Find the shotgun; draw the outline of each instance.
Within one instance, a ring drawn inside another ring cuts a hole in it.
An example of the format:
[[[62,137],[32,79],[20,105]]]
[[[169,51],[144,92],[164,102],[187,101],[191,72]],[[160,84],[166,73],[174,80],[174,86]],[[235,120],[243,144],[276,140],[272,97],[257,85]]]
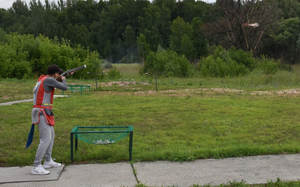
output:
[[[70,69],[64,72],[60,75],[61,76],[57,78],[57,82],[58,81],[62,82],[62,76],[66,76],[64,77],[72,75],[72,73],[74,73],[78,71],[86,68],[88,66],[85,65],[83,65],[72,69]]]

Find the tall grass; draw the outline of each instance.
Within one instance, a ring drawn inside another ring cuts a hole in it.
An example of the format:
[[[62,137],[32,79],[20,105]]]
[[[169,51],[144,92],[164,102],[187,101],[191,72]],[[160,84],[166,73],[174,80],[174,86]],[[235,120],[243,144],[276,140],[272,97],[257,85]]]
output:
[[[142,67],[142,65],[140,64],[135,63],[131,64],[113,64],[113,67],[116,67],[117,70],[120,71],[121,75],[125,78],[136,78],[140,76],[140,71]]]
[[[199,88],[228,88],[246,90],[252,91],[255,90],[275,90],[295,88],[300,88],[300,74],[295,73],[297,72],[279,71],[273,75],[266,75],[259,71],[254,71],[245,76],[233,77],[235,78],[229,77],[219,78],[209,77],[203,78],[205,77],[181,78],[159,78],[158,82],[159,82],[159,90],[174,89]],[[154,89],[155,80],[151,77],[145,77],[140,81],[145,81],[151,83],[151,89]]]
[[[255,70],[246,75],[242,76],[232,77],[217,78],[211,77],[203,77],[195,75],[195,76],[190,78],[162,77],[159,78],[159,88],[163,90],[168,89],[196,88],[229,88],[247,90],[272,90],[285,89],[296,88],[300,87],[300,66],[294,65],[291,72],[282,70],[276,72],[275,74],[269,75],[264,74],[261,70]],[[140,88],[148,90],[151,89],[155,89],[155,80],[153,76],[149,75],[140,75],[138,71],[142,68],[142,64],[116,64],[114,65],[120,72],[123,78],[117,79],[121,81],[126,81],[131,80],[150,83],[150,86],[144,87]]]
[[[245,76],[235,77],[214,78],[210,77],[173,78],[175,77],[166,78],[162,77],[158,79],[158,89],[161,90],[184,89],[203,88],[227,88],[245,90],[251,91],[256,90],[276,90],[298,88],[300,87],[300,68],[296,65],[293,72],[283,71],[279,71],[273,75],[266,75],[259,71],[254,71]],[[124,86],[115,85],[111,86],[102,86],[97,90],[112,91],[128,91],[132,92],[139,91],[155,90],[155,78],[147,74],[142,76],[139,74],[140,64],[115,64],[116,68],[120,71],[122,77],[117,79],[112,79],[100,80],[100,84],[102,82],[118,81],[135,82],[137,83]],[[15,79],[0,79],[0,103],[16,100],[32,98],[32,89],[36,81],[32,79],[25,79],[21,80]],[[70,84],[90,84],[93,90],[95,87],[95,80],[83,80],[69,79],[66,81]],[[56,94],[61,94],[61,92],[57,90]]]

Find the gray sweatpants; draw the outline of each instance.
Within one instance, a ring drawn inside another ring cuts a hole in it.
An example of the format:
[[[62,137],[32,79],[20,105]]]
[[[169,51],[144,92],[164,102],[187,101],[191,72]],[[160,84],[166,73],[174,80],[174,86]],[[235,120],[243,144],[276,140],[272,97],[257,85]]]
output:
[[[38,125],[39,128],[39,132],[40,142],[37,150],[35,159],[34,164],[35,167],[41,164],[41,163],[44,157],[46,161],[50,161],[51,157],[54,140],[55,136],[54,127],[47,124],[46,120],[43,114],[41,115],[40,116],[40,122]]]

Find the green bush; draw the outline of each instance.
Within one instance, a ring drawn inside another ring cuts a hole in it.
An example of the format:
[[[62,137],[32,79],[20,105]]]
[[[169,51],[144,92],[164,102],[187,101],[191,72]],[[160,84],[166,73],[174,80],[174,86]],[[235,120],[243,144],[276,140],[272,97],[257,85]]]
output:
[[[114,67],[110,69],[107,73],[107,78],[110,79],[117,79],[121,78],[121,73]]]
[[[99,58],[99,54],[97,52],[93,52],[88,54],[83,63],[87,65],[87,68],[80,72],[76,73],[78,77],[83,78],[92,78],[97,80],[101,77],[102,73],[102,61],[104,61]]]
[[[197,68],[199,70],[200,74],[204,76],[221,77],[231,77],[235,76],[244,75],[250,71],[254,66],[254,59],[251,55],[246,53],[241,50],[236,50],[232,49],[229,51],[226,50],[220,46],[219,46],[214,49],[214,50],[213,54],[203,59],[198,63]]]
[[[280,63],[279,65],[279,69],[282,70],[290,72],[294,71],[293,70],[292,66],[290,64]]]
[[[143,70],[143,73],[148,73],[153,74],[157,76],[174,77],[187,77],[191,76],[192,72],[192,67],[190,63],[186,57],[178,55],[177,53],[171,50],[161,50],[157,52],[150,52],[146,59]]]
[[[263,56],[260,58],[254,58],[252,54],[249,52],[238,49],[233,48],[229,50],[226,50],[220,46],[218,46],[213,49],[213,53],[207,57],[203,59],[198,63],[197,68],[201,75],[205,76],[220,77],[231,77],[235,76],[244,75],[256,69],[263,72],[265,74],[275,74],[279,69],[291,71],[291,67],[282,64],[277,60],[276,60]]]
[[[255,63],[256,59],[254,58],[252,53],[239,49],[232,48],[228,51],[229,53],[230,58],[239,64],[243,64],[245,66],[250,70],[252,71],[255,67]]]
[[[101,64],[102,62],[99,57],[98,53],[90,51],[81,47],[82,46],[71,47],[67,41],[58,42],[58,39],[51,40],[48,38],[41,35],[35,37],[32,35],[21,35],[16,33],[8,34],[0,30],[0,77],[5,78],[18,78],[18,79],[36,76],[47,73],[47,67],[52,64],[56,64],[60,67],[65,70],[87,64],[88,68],[73,75],[76,78],[95,78],[95,72],[101,72]]]
[[[262,56],[260,60],[259,58],[257,65],[257,69],[262,70],[263,73],[266,74],[271,75],[269,74],[274,74],[278,71],[280,66],[280,62],[276,60],[269,58],[264,57],[266,56]]]
[[[31,74],[31,69],[30,64],[27,60],[28,54],[26,51],[22,50],[22,46],[18,45],[23,41],[15,35],[10,35],[9,39],[7,36],[8,41],[10,41],[9,45],[5,43],[4,44],[0,44],[0,77],[7,78],[16,78],[20,79],[25,77],[29,77]]]
[[[12,73],[12,77],[14,77],[18,79],[29,78],[31,76],[31,72],[30,63],[27,61],[21,61],[19,62],[15,62],[14,67],[14,69]]]
[[[0,77],[6,78],[10,77],[10,73],[13,68],[13,65],[12,67],[10,56],[14,54],[14,50],[10,47],[6,45],[0,45]]]

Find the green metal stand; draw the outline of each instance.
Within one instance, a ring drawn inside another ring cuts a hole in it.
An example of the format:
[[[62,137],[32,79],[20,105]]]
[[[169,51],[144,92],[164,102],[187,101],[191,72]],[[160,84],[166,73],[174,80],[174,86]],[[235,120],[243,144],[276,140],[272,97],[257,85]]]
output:
[[[82,95],[86,93],[91,91],[91,86],[89,85],[68,85],[68,89],[71,93],[80,92],[80,95]],[[66,91],[62,91],[63,96],[64,94],[64,92]]]
[[[72,163],[74,160],[74,135],[75,137],[75,152],[77,152],[78,148],[78,139],[80,139],[79,135],[83,134],[86,136],[92,136],[96,134],[104,134],[108,135],[111,134],[119,134],[120,136],[119,140],[120,139],[128,135],[129,135],[129,161],[133,160],[132,159],[133,136],[133,127],[131,126],[103,126],[99,127],[74,127],[71,132],[70,135],[70,148],[71,146],[70,153],[70,158]],[[90,130],[88,129],[92,129],[95,131]],[[95,130],[95,129],[99,129],[100,130]],[[113,143],[115,142],[114,140]]]

